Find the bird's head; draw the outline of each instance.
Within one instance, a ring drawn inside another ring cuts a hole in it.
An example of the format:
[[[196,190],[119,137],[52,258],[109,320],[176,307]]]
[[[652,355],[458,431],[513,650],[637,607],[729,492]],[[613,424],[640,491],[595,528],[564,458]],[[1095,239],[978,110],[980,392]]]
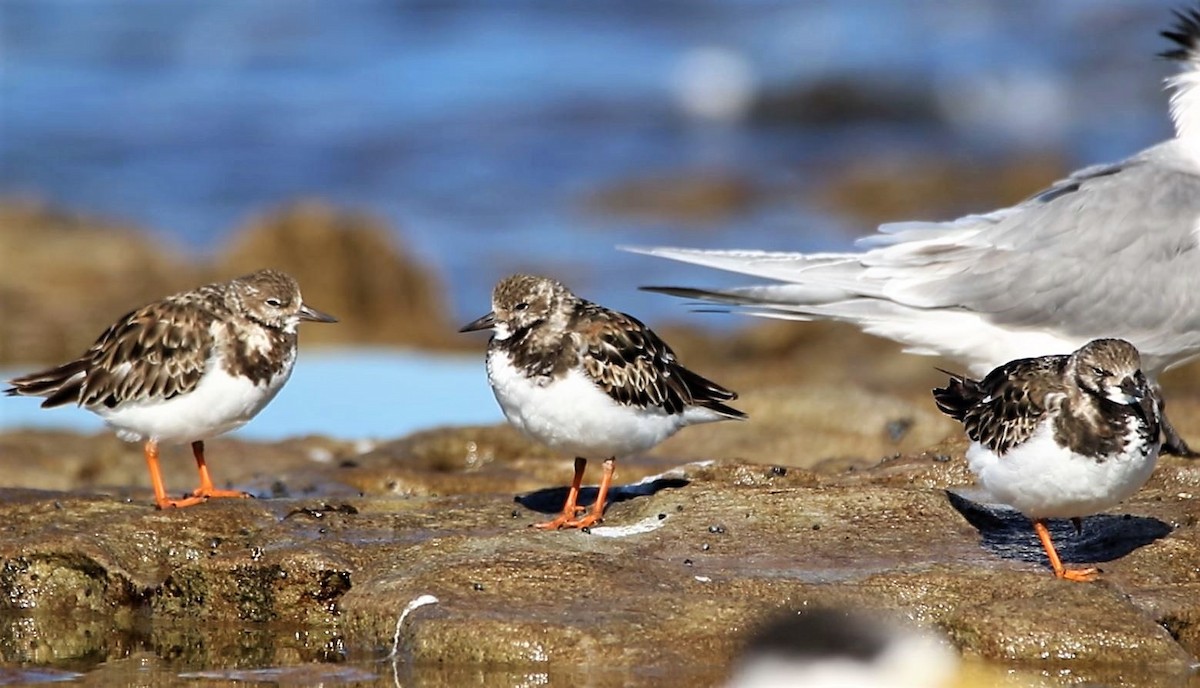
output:
[[[564,325],[577,299],[565,286],[554,280],[544,277],[518,274],[503,279],[494,288],[492,298],[492,311],[461,328],[460,332],[492,329],[494,338],[502,340],[548,323]]]
[[[1071,355],[1071,363],[1079,386],[1091,393],[1118,404],[1134,406],[1151,397],[1150,384],[1142,371],[1139,352],[1131,343],[1120,339],[1098,339],[1089,342]]]
[[[266,269],[232,280],[231,298],[238,302],[248,318],[266,327],[293,332],[300,321],[337,322],[336,318],[312,308],[304,303],[297,281],[288,274],[275,270]]]

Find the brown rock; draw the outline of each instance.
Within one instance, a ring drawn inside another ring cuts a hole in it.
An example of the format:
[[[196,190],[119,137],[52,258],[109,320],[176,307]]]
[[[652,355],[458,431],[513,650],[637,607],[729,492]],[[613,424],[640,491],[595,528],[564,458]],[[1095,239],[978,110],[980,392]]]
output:
[[[304,334],[307,341],[430,346],[463,345],[447,318],[443,291],[434,275],[407,253],[384,222],[363,213],[342,210],[318,201],[298,202],[252,220],[239,231],[217,262],[223,273],[239,274],[270,266],[289,272],[301,283],[306,297],[316,307],[340,317],[338,327],[314,328]]]
[[[948,220],[971,212],[985,212],[1017,203],[1065,174],[1069,169],[1060,156],[1052,154],[1034,154],[980,165],[973,161],[939,157],[915,162],[909,157],[893,159],[874,159],[855,162],[845,169],[825,169],[822,174],[826,182],[812,194],[811,202],[860,220],[868,228],[884,222],[921,219]]]
[[[805,605],[835,605],[897,612],[947,634],[965,654],[995,665],[1069,673],[1073,680],[1113,681],[1132,686],[1183,685],[1200,642],[1200,531],[1194,489],[1200,481],[1200,463],[1166,458],[1150,486],[1113,513],[1086,519],[1083,536],[1060,535],[1067,560],[1100,563],[1105,575],[1096,585],[1053,580],[1026,518],[947,496],[964,476],[961,440],[852,472],[825,473],[733,462],[685,466],[675,481],[622,495],[593,533],[531,531],[526,525],[542,515],[512,502],[511,486],[569,477],[558,459],[549,472],[506,431],[465,428],[462,433],[427,433],[333,461],[309,465],[321,442],[308,440],[258,452],[259,467],[289,485],[295,469],[318,485],[341,483],[345,472],[369,471],[414,485],[406,497],[313,494],[302,499],[222,500],[180,511],[156,512],[142,499],[130,504],[108,498],[12,489],[0,492],[0,658],[6,662],[44,661],[48,657],[115,657],[147,653],[155,670],[172,676],[184,667],[289,666],[330,659],[325,638],[361,662],[346,666],[379,674],[380,665],[360,660],[389,651],[398,631],[404,671],[430,685],[485,684],[524,670],[600,685],[656,685],[656,675],[705,686],[720,682],[747,629],[774,611]],[[236,640],[246,621],[290,629],[276,642],[257,636]],[[72,617],[84,610],[120,633],[82,633]],[[441,602],[418,610],[396,631],[400,610],[422,593],[435,595]],[[486,491],[487,471],[514,475]],[[644,532],[615,538],[612,527],[636,525]]]
[[[720,457],[736,457],[747,461],[805,467],[834,462],[843,467],[875,465],[882,456],[914,451],[942,439],[954,426],[928,405],[915,405],[901,397],[841,385],[801,384],[786,385],[776,384],[768,387],[738,387],[747,390],[735,404],[751,417],[747,422],[703,425],[689,428],[649,452],[651,456],[697,459]]]
[[[437,279],[394,242],[392,233],[378,220],[315,202],[299,203],[259,219],[237,233],[231,245],[214,264],[189,259],[136,228],[110,221],[68,212],[34,201],[0,201],[0,310],[5,316],[0,324],[0,363],[59,363],[79,355],[119,316],[154,300],[213,281],[228,279],[266,266],[292,271],[301,284],[307,301],[341,318],[337,327],[307,327],[303,339],[307,342],[343,342],[462,348],[470,343],[455,337]]]
[[[0,434],[0,457],[21,457],[21,461],[7,468],[0,477],[0,486],[59,491],[80,490],[145,501],[150,492],[150,482],[140,443],[123,442],[110,432],[87,435],[48,430],[18,430]],[[356,456],[366,445],[322,438],[299,438],[271,444],[252,443],[226,437],[206,441],[206,454],[213,479],[219,487],[232,486],[279,496],[310,492],[312,476],[306,471],[340,465]],[[190,448],[182,446],[160,447],[163,478],[169,491],[178,494],[196,487],[197,474]],[[322,493],[329,493],[329,475],[321,474]]]
[[[806,127],[836,125],[842,126],[855,121],[885,121],[893,123],[904,122],[926,124],[937,120],[939,116],[933,92],[927,85],[886,81],[860,74],[834,76],[816,81],[767,89],[755,103],[751,113],[752,120],[773,125],[789,125]]]
[[[152,300],[203,283],[202,270],[189,264],[179,255],[128,226],[65,211],[32,201],[0,202],[0,313],[4,314],[0,335],[0,362],[59,362],[82,353],[110,323],[122,315]]]
[[[758,199],[761,193],[747,180],[737,175],[716,171],[696,173],[688,173],[673,177],[626,180],[594,191],[583,200],[584,207],[592,212],[603,214],[689,222],[718,222],[747,211]]]

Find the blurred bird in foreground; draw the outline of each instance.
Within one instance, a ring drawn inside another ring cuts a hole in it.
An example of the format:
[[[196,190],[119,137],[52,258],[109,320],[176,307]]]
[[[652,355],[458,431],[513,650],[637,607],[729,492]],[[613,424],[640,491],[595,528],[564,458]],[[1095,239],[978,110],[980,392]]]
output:
[[[953,686],[960,662],[956,652],[946,643],[933,636],[908,626],[860,612],[825,608],[808,608],[778,616],[753,633],[735,666],[726,688],[946,688]]]
[[[725,688],[1028,688],[1043,685],[1040,680],[1011,675],[978,662],[962,661],[948,640],[893,616],[863,610],[811,607],[784,613],[770,619],[752,633],[735,663]]]

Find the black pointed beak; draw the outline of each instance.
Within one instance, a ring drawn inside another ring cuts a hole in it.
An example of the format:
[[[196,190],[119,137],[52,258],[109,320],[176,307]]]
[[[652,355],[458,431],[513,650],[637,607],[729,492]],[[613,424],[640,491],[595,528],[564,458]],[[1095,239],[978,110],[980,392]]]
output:
[[[301,321],[308,321],[328,323],[334,323],[339,322],[335,317],[312,308],[307,305],[302,303],[299,309],[299,313]]]
[[[493,311],[463,326],[459,331],[461,333],[477,331],[488,329],[492,329],[496,325],[495,313]]]
[[[1148,395],[1145,387],[1140,380],[1131,376],[1125,378],[1119,386],[1120,391],[1136,401],[1143,401]]]
[[[1124,378],[1119,387],[1120,391],[1134,401],[1129,404],[1145,423],[1153,427],[1158,427],[1160,417],[1159,400],[1157,396],[1141,374]]]

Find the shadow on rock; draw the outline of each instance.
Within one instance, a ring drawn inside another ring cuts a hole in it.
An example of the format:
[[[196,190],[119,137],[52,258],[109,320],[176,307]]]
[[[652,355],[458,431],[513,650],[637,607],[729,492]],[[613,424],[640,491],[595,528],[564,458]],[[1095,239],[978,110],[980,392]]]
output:
[[[615,485],[610,488],[608,499],[609,505],[638,497],[651,496],[664,489],[684,487],[689,484],[689,480],[675,477],[669,478],[663,477],[625,485]],[[527,494],[514,497],[514,501],[531,510],[548,514],[561,512],[565,504],[569,487],[555,487],[535,491]],[[590,506],[595,502],[598,491],[598,487],[582,487],[576,503],[580,506]]]
[[[1055,519],[1047,523],[1058,553],[1065,562],[1082,563],[1109,562],[1120,558],[1171,533],[1172,527],[1159,519],[1129,515],[1100,514],[1083,519],[1082,530],[1078,533],[1069,521]],[[1045,564],[1045,554],[1033,530],[1030,519],[1017,511],[1006,507],[995,507],[975,502],[947,489],[948,502],[979,532],[982,546],[1002,558]]]

